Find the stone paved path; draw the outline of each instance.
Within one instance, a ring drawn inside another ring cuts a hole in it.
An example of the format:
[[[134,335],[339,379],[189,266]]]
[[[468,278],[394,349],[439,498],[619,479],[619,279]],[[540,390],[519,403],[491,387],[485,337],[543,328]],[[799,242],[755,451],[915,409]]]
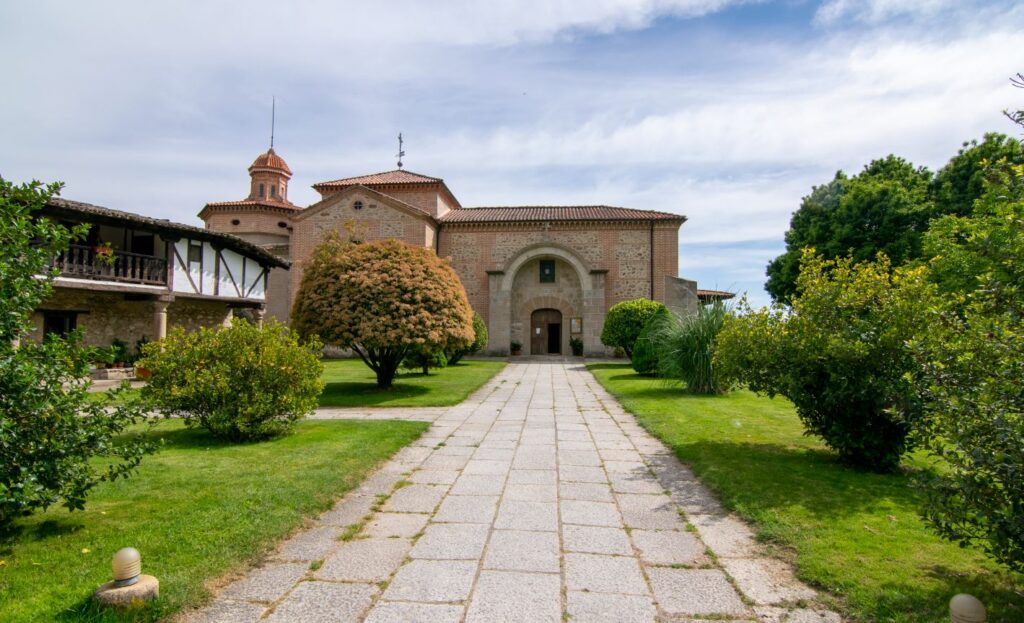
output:
[[[785,563],[763,556],[744,523],[726,514],[713,497],[661,443],[644,431],[579,363],[531,362],[511,365],[460,406],[427,412],[432,428],[318,520],[315,526],[286,541],[265,565],[224,589],[212,605],[188,618],[192,621],[380,622],[617,622],[733,620],[773,623],[839,623],[839,617],[817,605],[815,592],[796,580]],[[376,416],[400,415],[393,409]]]

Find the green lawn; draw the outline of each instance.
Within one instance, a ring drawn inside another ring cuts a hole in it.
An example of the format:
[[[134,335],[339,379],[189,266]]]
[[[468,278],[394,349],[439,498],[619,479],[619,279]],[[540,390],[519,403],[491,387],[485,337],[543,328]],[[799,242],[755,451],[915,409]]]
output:
[[[392,388],[383,391],[377,388],[375,374],[360,359],[324,360],[324,379],[326,386],[320,400],[321,406],[356,407],[362,406],[401,407],[447,406],[459,403],[496,374],[507,364],[502,361],[476,360],[464,360],[456,365],[433,371],[427,376],[403,370],[396,376]]]
[[[806,436],[791,404],[783,398],[767,399],[743,390],[716,397],[690,396],[660,380],[637,376],[627,364],[588,364],[590,370],[648,430],[660,438],[717,493],[725,504],[755,524],[761,538],[781,555],[793,558],[800,578],[832,593],[851,618],[859,621],[931,623],[948,620],[948,600],[959,591],[978,596],[988,606],[990,623],[1024,622],[1024,577],[1009,575],[979,553],[939,539],[922,523],[916,512],[918,501],[906,474],[882,475],[854,471],[840,465],[818,439]],[[925,456],[915,456],[906,462],[908,470],[929,468]]]
[[[115,621],[118,617],[88,607],[91,591],[110,577],[110,557],[119,547],[136,546],[142,553],[143,571],[160,579],[161,596],[154,606],[140,613],[138,620],[161,619],[185,605],[201,603],[207,596],[203,581],[243,569],[310,517],[332,506],[332,501],[357,485],[376,465],[425,431],[427,423],[387,421],[307,421],[299,424],[296,434],[269,442],[229,445],[214,440],[204,432],[185,430],[179,421],[162,422],[153,434],[166,440],[160,452],[145,458],[138,473],[129,480],[102,484],[92,494],[83,513],[53,509],[16,522],[14,531],[0,536],[0,620],[6,623],[48,621]]]

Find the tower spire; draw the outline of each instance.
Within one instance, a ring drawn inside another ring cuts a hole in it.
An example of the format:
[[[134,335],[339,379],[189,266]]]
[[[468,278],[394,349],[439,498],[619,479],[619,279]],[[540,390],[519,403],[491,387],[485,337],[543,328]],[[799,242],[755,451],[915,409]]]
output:
[[[273,150],[276,113],[276,96],[272,96],[272,118],[270,140],[270,149]]]
[[[403,148],[403,138],[401,132],[398,135],[399,151],[398,149],[397,158],[398,160],[397,165],[398,169],[401,169],[403,165],[401,158],[405,155]]]

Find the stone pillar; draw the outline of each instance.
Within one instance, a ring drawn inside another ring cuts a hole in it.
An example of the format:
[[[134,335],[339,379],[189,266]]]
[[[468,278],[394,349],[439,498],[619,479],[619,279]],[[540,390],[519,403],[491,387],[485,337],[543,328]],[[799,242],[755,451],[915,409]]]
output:
[[[683,317],[696,314],[700,303],[697,294],[697,282],[673,276],[665,276],[665,305],[678,316]]]
[[[266,309],[263,305],[259,305],[261,306],[252,309],[252,312],[255,326],[262,328],[263,326],[266,313]]]
[[[607,307],[606,302],[605,282],[607,270],[600,269],[590,271],[591,289],[583,291],[583,326],[584,356],[604,356],[605,348],[601,343],[600,339]]]
[[[489,301],[488,326],[489,337],[488,344],[488,354],[503,356],[509,353],[511,334],[511,293],[507,291],[502,291],[503,271],[488,271],[489,281]]]
[[[158,300],[154,302],[154,340],[157,341],[164,339],[167,335],[168,301]]]

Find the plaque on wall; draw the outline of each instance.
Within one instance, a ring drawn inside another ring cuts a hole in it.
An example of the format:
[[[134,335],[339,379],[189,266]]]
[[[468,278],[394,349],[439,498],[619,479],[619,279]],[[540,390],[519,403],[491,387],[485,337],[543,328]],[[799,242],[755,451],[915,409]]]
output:
[[[574,317],[570,319],[570,332],[574,334],[582,333],[582,318],[578,317]]]

